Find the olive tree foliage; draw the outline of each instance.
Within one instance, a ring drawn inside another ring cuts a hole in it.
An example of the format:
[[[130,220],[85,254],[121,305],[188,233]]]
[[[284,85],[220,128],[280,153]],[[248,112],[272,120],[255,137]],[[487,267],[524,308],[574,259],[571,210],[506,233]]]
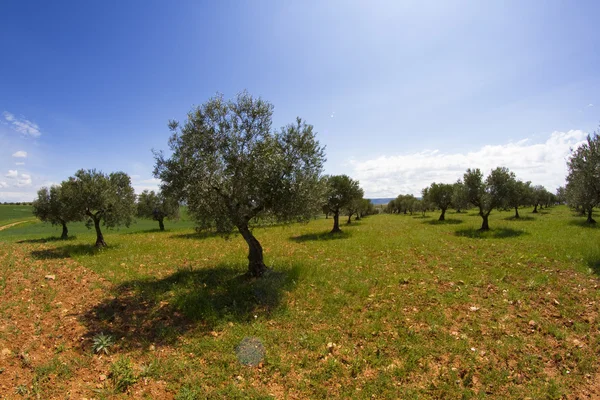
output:
[[[360,187],[359,182],[346,175],[336,175],[327,177],[326,182],[327,191],[326,192],[326,196],[327,206],[331,214],[333,215],[334,223],[331,233],[340,233],[339,220],[340,213],[350,208],[354,209],[363,197],[364,193]]]
[[[443,222],[445,219],[445,213],[448,208],[452,205],[452,199],[454,191],[454,188],[452,184],[439,184],[434,182],[427,188],[423,189],[422,194],[424,200],[434,205],[442,211],[438,220]]]
[[[568,171],[566,190],[566,195],[569,205],[580,208],[587,216],[587,223],[592,224],[596,222],[593,218],[593,208],[600,204],[600,137],[597,132],[592,135],[588,135],[587,142],[583,144],[572,152],[571,156],[567,163]]]
[[[152,219],[159,223],[159,229],[164,232],[164,219],[177,220],[179,217],[179,204],[177,200],[166,196],[161,192],[157,194],[153,191],[144,190],[138,197],[137,206],[137,217]]]
[[[262,276],[267,269],[264,263],[262,246],[251,231],[252,222],[260,218],[270,218],[281,222],[304,221],[321,212],[323,192],[320,178],[324,161],[324,148],[319,145],[312,127],[299,119],[275,132],[272,128],[273,106],[268,102],[242,91],[234,100],[225,100],[222,95],[217,95],[198,107],[191,110],[184,124],[171,121],[169,125],[172,132],[168,145],[173,155],[167,157],[161,152],[155,152],[156,163],[154,175],[162,180],[162,189],[166,196],[186,202],[190,213],[199,229],[213,229],[226,236],[236,228],[248,244],[249,258],[248,274],[252,276]]]
[[[531,192],[532,194],[531,182],[526,182],[516,179],[514,173],[510,172],[510,177],[507,183],[507,192],[505,200],[505,208],[510,208],[515,210],[515,219],[519,219],[520,217],[518,209],[519,207],[531,204]]]
[[[499,167],[491,171],[490,175],[484,180],[482,172],[478,169],[468,169],[462,178],[467,189],[469,202],[479,209],[479,214],[482,218],[482,222],[481,231],[489,230],[489,224],[488,219],[492,210],[496,208],[501,207],[506,200],[509,188],[509,182],[514,176],[506,167]]]
[[[555,199],[556,197],[556,202],[559,204],[566,204],[567,202],[567,195],[566,188],[563,186],[561,186],[556,189]]]
[[[456,183],[453,184],[452,205],[456,208],[456,212],[459,213],[463,210],[467,209],[469,205],[468,190],[460,178]]]
[[[68,232],[67,223],[81,220],[81,215],[73,205],[65,196],[61,186],[55,185],[48,188],[43,186],[37,193],[37,198],[32,202],[33,210],[33,214],[43,222],[48,222],[54,225],[62,225],[62,230],[61,239],[68,239]]]
[[[541,209],[546,202],[546,199],[549,193],[544,186],[540,185],[536,185],[531,188],[530,196],[531,200],[531,204],[533,204],[534,208],[532,213],[538,213],[538,207]]]
[[[106,246],[101,229],[101,223],[108,228],[124,225],[129,227],[135,214],[135,195],[130,178],[125,172],[115,172],[108,174],[103,173],[94,169],[88,170],[81,169],[61,184],[66,199],[77,211],[82,219],[87,218],[86,226],[90,229],[93,224],[96,232],[96,247]]]

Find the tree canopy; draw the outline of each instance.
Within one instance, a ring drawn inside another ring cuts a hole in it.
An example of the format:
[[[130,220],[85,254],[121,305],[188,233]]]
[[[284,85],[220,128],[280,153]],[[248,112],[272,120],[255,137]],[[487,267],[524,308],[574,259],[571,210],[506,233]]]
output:
[[[464,175],[463,180],[467,190],[467,195],[470,203],[479,208],[479,214],[482,218],[482,225],[480,229],[481,231],[489,230],[489,225],[488,218],[492,210],[501,206],[507,197],[509,187],[508,182],[515,177],[506,167],[498,167],[492,171],[484,182],[482,172],[478,169],[468,169]]]
[[[81,215],[71,202],[65,196],[61,186],[55,184],[49,188],[43,186],[37,193],[37,197],[32,204],[33,214],[43,222],[48,222],[54,225],[62,225],[62,230],[61,239],[66,239],[68,236],[67,222],[77,221],[81,219]]]
[[[165,194],[178,200],[185,200],[189,211],[200,229],[213,229],[223,234],[228,234],[237,228],[249,246],[249,275],[261,276],[267,269],[264,263],[262,247],[250,230],[251,222],[258,217],[271,218],[280,222],[307,220],[321,211],[323,191],[320,178],[325,158],[324,149],[316,139],[312,126],[297,118],[295,122],[276,131],[272,129],[273,105],[260,98],[255,98],[243,91],[233,100],[226,101],[222,95],[215,96],[202,105],[190,111],[186,121],[182,125],[172,120],[169,125],[172,132],[168,145],[173,154],[168,158],[161,152],[155,152],[156,163],[154,175],[162,180],[162,188]]]
[[[86,225],[90,228],[93,224],[97,235],[96,246],[101,247],[106,245],[100,226],[101,222],[108,228],[116,227],[122,225],[129,226],[133,220],[135,212],[135,195],[129,176],[123,172],[113,172],[108,175],[94,169],[88,170],[81,169],[68,179],[62,183],[65,199],[74,207],[82,218],[88,218]]]
[[[438,220],[443,222],[445,219],[445,213],[447,208],[451,206],[454,192],[454,188],[452,184],[440,184],[433,182],[429,187],[424,189],[422,193],[424,202],[429,202],[440,208],[441,212],[440,216]]]
[[[331,233],[337,233],[341,232],[339,225],[339,216],[341,211],[356,206],[357,207],[364,194],[363,190],[360,187],[359,182],[346,175],[335,175],[327,177],[326,182],[327,190],[326,195],[328,207],[333,216],[334,221],[334,225]]]
[[[179,204],[177,200],[166,196],[161,192],[157,193],[153,191],[144,190],[138,197],[137,206],[137,217],[152,219],[159,223],[159,228],[162,232],[164,229],[164,219],[167,218],[174,220],[179,219]]]
[[[588,135],[586,143],[574,150],[567,164],[568,168],[566,194],[569,204],[576,207],[580,207],[587,216],[587,222],[591,224],[597,222],[592,218],[593,208],[600,204],[600,136],[596,132],[592,135]]]

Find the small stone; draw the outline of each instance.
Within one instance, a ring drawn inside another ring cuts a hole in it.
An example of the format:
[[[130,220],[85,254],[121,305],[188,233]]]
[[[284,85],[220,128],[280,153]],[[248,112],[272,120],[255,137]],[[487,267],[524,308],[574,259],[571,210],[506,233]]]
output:
[[[150,351],[154,351],[156,350],[155,345],[150,345],[149,348]]]
[[[560,302],[556,299],[553,300],[553,301],[555,305],[560,305]]]
[[[100,376],[99,374],[99,379],[101,382],[106,380],[107,378],[107,376],[103,374],[101,374]]]
[[[331,354],[335,349],[335,343],[331,342],[330,341],[327,345],[327,349]]]
[[[475,306],[471,306],[469,309],[471,310],[469,311],[475,312],[479,310],[480,308]]]
[[[528,323],[529,326],[533,328],[534,328],[538,325],[537,324],[534,320],[530,320]]]
[[[1,352],[2,356],[7,357],[5,356],[10,356],[12,353],[13,352],[9,349],[7,348],[3,348]]]
[[[55,275],[46,275],[45,278],[47,280],[55,280]]]

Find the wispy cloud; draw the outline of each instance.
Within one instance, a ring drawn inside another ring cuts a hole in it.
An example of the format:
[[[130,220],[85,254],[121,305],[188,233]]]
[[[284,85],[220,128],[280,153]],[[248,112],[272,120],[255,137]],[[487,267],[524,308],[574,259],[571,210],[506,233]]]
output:
[[[4,188],[8,187],[8,183],[4,182],[5,181],[0,181],[0,188]]]
[[[587,134],[579,130],[572,130],[568,132],[553,132],[544,143],[532,143],[528,138],[500,145],[488,145],[474,151],[462,153],[447,153],[437,150],[428,150],[412,154],[396,155],[384,155],[375,159],[363,161],[351,161],[350,166],[353,170],[352,177],[359,180],[368,197],[394,197],[401,193],[419,195],[422,189],[434,182],[451,183],[462,177],[467,168],[479,168],[485,173],[498,166],[506,166],[515,173],[519,179],[531,181],[535,184],[540,184],[552,191],[557,187],[564,184],[566,173],[566,162],[571,150],[582,143]]]
[[[18,175],[18,171],[16,170],[9,170],[7,174],[4,176],[11,178],[16,178]]]
[[[27,152],[25,151],[18,151],[12,154],[12,156],[16,158],[26,158],[27,156]]]
[[[145,190],[151,190],[155,191],[155,192],[159,190],[159,186],[161,182],[160,179],[155,178],[143,179],[138,179],[141,177],[138,175],[133,175],[132,178],[132,185],[136,193],[138,194]]]
[[[39,126],[35,123],[26,119],[22,118],[15,117],[15,115],[6,111],[5,110],[2,114],[5,121],[16,131],[26,136],[39,137],[41,133]]]

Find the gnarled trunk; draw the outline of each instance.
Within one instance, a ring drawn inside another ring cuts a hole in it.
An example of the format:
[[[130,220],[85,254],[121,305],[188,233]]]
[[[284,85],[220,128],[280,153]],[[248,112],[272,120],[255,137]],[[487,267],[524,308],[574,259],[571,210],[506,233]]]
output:
[[[104,240],[103,235],[100,228],[100,218],[93,217],[94,225],[97,237],[95,246],[98,247],[105,247],[106,245],[105,241]]]
[[[164,218],[160,218],[159,220],[158,218],[159,226],[160,230],[163,231],[165,230],[163,219]]]
[[[536,203],[534,206],[534,209],[532,213],[538,213],[537,209],[538,205]]]
[[[347,224],[351,224],[351,218],[353,214],[349,214],[347,222]]]
[[[356,221],[361,220],[361,216],[360,213],[356,213],[355,221],[356,219]]]
[[[592,216],[593,212],[593,210],[594,209],[590,208],[587,213],[587,223],[592,224],[596,223]]]
[[[445,221],[445,214],[446,210],[447,209],[443,208],[440,210],[442,211],[440,216],[438,220],[441,221]]]
[[[332,230],[331,233],[340,233],[341,231],[341,229],[339,227],[339,211],[337,211],[333,213],[334,225]]]
[[[518,219],[520,218],[518,210],[518,207],[515,207],[515,218]]]
[[[482,220],[482,225],[480,229],[480,231],[487,231],[490,229],[489,226],[488,220],[489,214],[482,213],[479,215],[481,215],[483,222]]]
[[[259,277],[263,275],[268,269],[264,263],[263,256],[263,250],[261,245],[257,239],[253,235],[247,225],[239,225],[238,229],[242,236],[245,240],[248,245],[249,250],[248,261],[249,259],[248,270],[248,275],[254,277]]]
[[[61,221],[62,226],[62,230],[61,239],[65,240],[66,239],[68,238],[68,231],[66,223],[63,221]]]

